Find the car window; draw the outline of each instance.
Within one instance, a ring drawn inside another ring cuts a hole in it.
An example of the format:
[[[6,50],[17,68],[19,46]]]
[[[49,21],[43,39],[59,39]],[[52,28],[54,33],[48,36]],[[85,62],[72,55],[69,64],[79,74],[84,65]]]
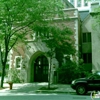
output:
[[[100,79],[100,75],[95,74],[95,75],[90,76],[89,79]]]
[[[92,76],[88,76],[88,79],[93,79],[93,76],[95,75],[90,75]]]
[[[94,75],[94,79],[100,79],[100,76],[98,75]]]

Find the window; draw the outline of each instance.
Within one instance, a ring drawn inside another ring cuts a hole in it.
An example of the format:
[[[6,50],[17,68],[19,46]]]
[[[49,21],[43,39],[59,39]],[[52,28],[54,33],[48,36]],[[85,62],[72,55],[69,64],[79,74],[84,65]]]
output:
[[[83,43],[87,42],[91,42],[91,33],[83,33]]]
[[[87,33],[87,41],[90,42],[91,42],[91,33]]]
[[[77,0],[77,7],[81,7],[81,0]]]
[[[84,0],[84,6],[88,6],[88,4],[87,0]]]
[[[32,34],[33,39],[41,38],[46,39],[52,38],[52,34],[51,33],[41,32],[37,31],[36,33]],[[44,37],[46,38],[43,38]]]
[[[74,0],[70,0],[70,2],[73,6],[74,4]]]
[[[84,63],[92,63],[92,53],[84,53],[83,56]]]
[[[22,58],[19,56],[17,56],[16,59],[16,68],[20,68],[21,66],[21,62]]]
[[[86,33],[83,33],[83,42],[86,42],[87,41],[86,37]]]

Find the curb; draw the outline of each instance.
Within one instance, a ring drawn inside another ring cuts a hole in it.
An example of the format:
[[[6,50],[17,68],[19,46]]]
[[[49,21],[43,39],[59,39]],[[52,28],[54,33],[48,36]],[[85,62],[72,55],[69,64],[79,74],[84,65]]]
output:
[[[71,92],[67,91],[58,91],[46,90],[36,90],[35,93],[67,93],[65,94],[71,93],[69,94],[74,93],[76,92],[73,91],[69,91]]]

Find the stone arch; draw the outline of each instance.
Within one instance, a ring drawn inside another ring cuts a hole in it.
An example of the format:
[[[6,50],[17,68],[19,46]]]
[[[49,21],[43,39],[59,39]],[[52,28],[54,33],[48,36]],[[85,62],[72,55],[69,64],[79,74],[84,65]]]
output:
[[[28,78],[29,82],[34,82],[35,81],[36,82],[35,76],[36,77],[34,73],[36,69],[34,66],[36,65],[34,65],[36,60],[38,59],[36,58],[42,57],[42,56],[46,58],[48,63],[48,67],[49,67],[49,63],[48,59],[44,53],[40,51],[35,52],[30,58],[29,63],[29,69],[27,73],[28,73]]]

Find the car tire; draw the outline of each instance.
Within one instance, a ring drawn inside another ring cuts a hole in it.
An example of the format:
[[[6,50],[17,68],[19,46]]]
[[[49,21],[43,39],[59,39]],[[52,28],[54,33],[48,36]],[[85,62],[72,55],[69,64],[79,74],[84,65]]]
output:
[[[86,86],[84,85],[78,85],[76,88],[76,93],[80,95],[83,95],[87,93]]]

